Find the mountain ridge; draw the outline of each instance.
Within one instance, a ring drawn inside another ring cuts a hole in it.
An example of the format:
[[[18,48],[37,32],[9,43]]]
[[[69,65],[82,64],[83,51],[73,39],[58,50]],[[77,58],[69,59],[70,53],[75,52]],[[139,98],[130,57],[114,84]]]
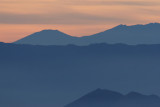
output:
[[[91,92],[85,95],[69,104],[63,107],[156,107],[160,106],[160,97],[155,95],[146,95],[136,92],[131,92],[127,94],[122,94],[115,91],[108,90],[104,89],[98,89],[96,90]]]
[[[70,44],[79,45],[86,45],[98,43],[113,43],[111,44],[118,43],[122,43],[131,45],[140,44],[160,44],[160,40],[159,42],[160,36],[160,23],[150,23],[148,24],[141,24],[133,25],[129,26],[121,24],[112,28],[95,34],[88,36],[79,37],[71,36],[60,31],[56,30],[43,30],[39,32],[34,33],[26,37],[14,42],[14,43],[19,44],[23,44],[42,45],[66,45]]]

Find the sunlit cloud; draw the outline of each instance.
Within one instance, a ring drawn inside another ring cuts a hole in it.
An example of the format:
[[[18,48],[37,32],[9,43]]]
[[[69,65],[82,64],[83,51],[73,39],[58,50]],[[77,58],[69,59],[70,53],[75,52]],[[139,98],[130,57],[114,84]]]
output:
[[[89,14],[79,13],[75,13],[59,14],[42,15],[32,15],[34,14],[28,15],[11,14],[0,13],[1,14],[0,17],[0,24],[72,24],[70,25],[75,24],[101,24],[105,22],[105,23],[110,22],[122,22],[126,21],[127,22],[131,21],[131,19],[127,19],[127,17],[125,18],[121,17],[105,16],[98,16]]]
[[[127,5],[138,6],[147,6],[160,5],[160,2],[159,1],[155,1],[143,0],[144,1],[138,0],[111,0],[113,1],[109,0],[65,0],[60,3],[71,5],[124,5],[122,6],[126,5],[129,6]]]

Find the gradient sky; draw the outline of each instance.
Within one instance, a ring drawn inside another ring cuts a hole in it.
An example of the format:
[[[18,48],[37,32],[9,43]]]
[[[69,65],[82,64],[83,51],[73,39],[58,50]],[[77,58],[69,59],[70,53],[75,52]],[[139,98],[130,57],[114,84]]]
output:
[[[73,36],[83,36],[93,34],[101,31],[106,30],[114,26],[121,24],[133,25],[134,24],[143,24],[153,22],[160,22],[160,0],[104,0],[0,0],[0,41],[7,42],[12,42],[16,40],[26,36],[32,33],[45,29],[57,29]]]

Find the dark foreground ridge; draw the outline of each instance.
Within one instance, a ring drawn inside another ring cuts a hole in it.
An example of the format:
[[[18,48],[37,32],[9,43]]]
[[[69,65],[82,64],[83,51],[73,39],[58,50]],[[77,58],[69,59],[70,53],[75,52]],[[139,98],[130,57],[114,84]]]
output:
[[[122,93],[126,93],[132,90],[142,93],[147,94],[153,94],[160,95],[160,87],[159,83],[160,79],[160,44],[154,45],[142,45],[108,44],[96,44],[85,46],[77,46],[73,45],[61,46],[47,46],[25,45],[2,43],[0,43],[0,101],[1,99],[0,107],[62,107],[78,98],[79,98],[87,92],[88,92],[99,87],[106,89],[114,90]],[[118,99],[122,95],[113,93],[113,100]],[[132,93],[128,95],[133,96]]]
[[[132,92],[126,95],[124,95],[120,93],[113,91],[102,89],[98,89],[88,94],[69,104],[64,107],[160,107],[160,98],[158,96],[154,95],[144,95],[136,92]]]
[[[158,23],[148,23],[150,24],[142,25],[134,25],[130,26],[124,25],[119,25],[111,29],[93,35],[81,37],[75,37],[64,33],[57,30],[45,30],[38,32],[37,32],[19,40],[13,43],[19,44],[23,44],[42,45],[66,45],[70,44],[79,45],[86,45],[98,43],[122,43],[131,45],[140,44],[160,44],[160,29],[160,24]]]

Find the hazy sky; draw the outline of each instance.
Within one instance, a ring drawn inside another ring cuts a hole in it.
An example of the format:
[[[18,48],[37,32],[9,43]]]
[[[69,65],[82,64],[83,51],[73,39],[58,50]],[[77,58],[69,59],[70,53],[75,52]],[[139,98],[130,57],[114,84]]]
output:
[[[83,36],[96,33],[110,28],[119,24],[125,24],[129,25],[134,24],[142,24],[152,22],[160,22],[160,0],[103,0],[0,0],[0,41],[7,42],[11,42],[35,32],[45,29],[57,29],[74,36]]]

